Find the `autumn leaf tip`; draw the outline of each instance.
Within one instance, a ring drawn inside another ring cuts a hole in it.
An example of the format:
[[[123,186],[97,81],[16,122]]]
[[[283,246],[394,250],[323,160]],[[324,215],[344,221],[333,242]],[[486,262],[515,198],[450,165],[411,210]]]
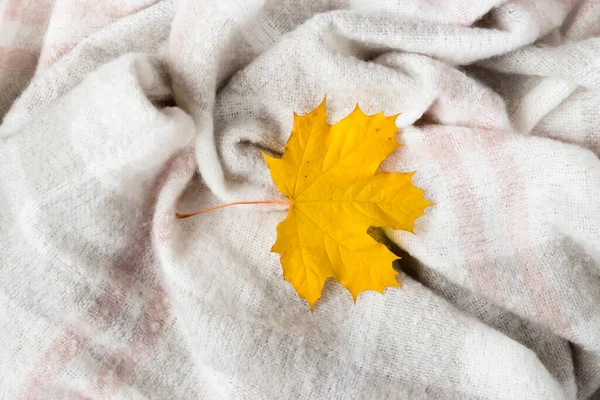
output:
[[[380,287],[378,288],[373,288],[372,290],[378,293],[383,295],[384,293],[385,287]]]
[[[423,199],[423,210],[424,210],[429,207],[434,206],[437,204],[425,198],[425,194],[427,193],[427,190],[425,190],[421,189],[421,195]],[[425,213],[421,214],[424,215],[424,214]]]
[[[263,151],[261,149],[261,154],[263,158],[267,164],[273,160],[275,158],[267,154]]]
[[[326,95],[325,95],[322,100],[317,107],[317,109],[321,108],[325,108],[326,107],[327,97]]]
[[[307,303],[310,309],[311,313],[314,313],[315,307],[318,300],[318,298],[312,301],[306,298],[303,299],[307,302]]]

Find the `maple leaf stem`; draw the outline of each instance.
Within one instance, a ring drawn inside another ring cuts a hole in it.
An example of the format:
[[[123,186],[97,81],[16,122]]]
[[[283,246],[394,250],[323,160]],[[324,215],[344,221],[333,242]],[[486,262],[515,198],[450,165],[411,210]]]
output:
[[[263,201],[244,201],[228,203],[213,207],[197,211],[192,213],[184,214],[176,213],[176,217],[179,219],[187,218],[201,214],[219,209],[225,208],[230,206],[239,205],[247,205],[270,204],[285,204],[289,205],[293,203],[289,200],[281,201],[265,200]]]

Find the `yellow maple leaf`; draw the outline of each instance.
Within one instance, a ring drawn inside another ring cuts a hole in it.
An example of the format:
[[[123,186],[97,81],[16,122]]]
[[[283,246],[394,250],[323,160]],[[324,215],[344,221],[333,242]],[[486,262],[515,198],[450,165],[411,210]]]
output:
[[[287,218],[277,226],[277,240],[271,251],[279,253],[285,279],[293,285],[301,298],[307,299],[312,311],[327,278],[334,278],[349,290],[354,300],[363,290],[374,290],[383,294],[384,287],[399,286],[391,263],[398,257],[366,233],[371,226],[413,231],[414,220],[424,214],[424,209],[432,204],[423,198],[423,191],[412,184],[413,173],[377,173],[378,165],[397,148],[395,116],[387,117],[382,113],[367,117],[358,106],[351,114],[334,125],[327,125],[325,99],[317,108],[303,116],[294,115],[293,129],[281,159],[264,155],[274,182],[278,188],[290,201]]]

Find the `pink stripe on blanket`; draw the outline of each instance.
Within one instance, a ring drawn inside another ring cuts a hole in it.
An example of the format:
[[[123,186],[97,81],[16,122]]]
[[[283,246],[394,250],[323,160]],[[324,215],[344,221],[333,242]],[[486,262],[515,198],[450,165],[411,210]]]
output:
[[[152,219],[157,199],[163,187],[172,179],[182,174],[181,167],[189,168],[188,163],[180,162],[181,158],[189,158],[189,149],[182,151],[172,158],[155,177],[152,187],[148,190],[139,229],[133,245],[108,272],[108,276],[100,286],[99,294],[84,314],[78,317],[77,321],[90,321],[91,326],[87,329],[87,333],[79,333],[77,339],[80,344],[74,349],[72,341],[64,339],[74,336],[73,324],[67,322],[63,333],[59,334],[48,347],[31,372],[19,399],[38,398],[40,393],[48,393],[54,380],[58,378],[72,361],[78,357],[88,343],[105,330],[109,328],[123,311],[128,296],[141,271],[148,266],[147,261],[153,257],[148,254],[150,250],[151,224],[146,222]],[[169,302],[166,292],[159,286],[151,286],[157,294],[146,303],[144,315],[132,333],[135,339],[134,345],[138,342],[147,343],[136,345],[144,347],[156,342],[163,332],[164,323],[170,317]],[[160,277],[148,281],[160,282]],[[86,322],[76,322],[77,326]],[[156,313],[152,314],[153,309]]]
[[[466,137],[457,139],[457,132],[451,128],[445,127],[424,130],[424,139],[430,153],[434,159],[443,160],[444,169],[453,171],[448,177],[465,184],[459,185],[468,198],[472,185],[468,172],[459,162],[462,152],[482,151],[490,160],[489,165],[495,169],[499,189],[516,262],[521,271],[528,296],[539,321],[569,336],[570,333],[566,319],[560,307],[561,303],[555,288],[539,268],[540,256],[537,252],[529,231],[529,221],[527,197],[527,183],[524,176],[520,173],[518,163],[512,155],[509,144],[525,138],[504,132],[477,130],[470,132],[464,128],[455,128],[463,131]],[[497,278],[493,259],[485,250],[485,234],[481,210],[477,204],[459,201],[452,204],[459,221],[463,222],[458,229],[469,277],[476,291],[514,309],[506,300],[503,293],[499,293],[494,283]],[[481,243],[477,241],[478,236],[482,239]]]
[[[516,249],[515,256],[523,277],[524,284],[535,310],[538,320],[547,326],[551,327],[566,335],[571,336],[565,316],[561,310],[561,303],[555,287],[547,278],[541,266],[544,255],[539,253],[532,239],[528,211],[533,205],[529,204],[527,196],[527,183],[513,155],[514,149],[510,147],[511,142],[527,140],[522,138],[512,141],[507,141],[498,148],[498,156],[494,165],[498,177],[499,189],[506,213],[506,217],[513,248]]]
[[[32,25],[45,26],[48,22],[54,6],[54,0],[6,0],[7,2],[3,18],[6,21],[18,21],[22,23]]]
[[[30,375],[25,391],[18,397],[19,400],[40,399],[48,398],[48,382],[58,376],[69,361],[77,356],[90,341],[89,335],[85,333],[85,329],[79,329],[78,326],[69,325],[52,343],[38,362],[38,370],[36,374]]]
[[[28,0],[6,0],[4,16],[3,20],[14,20],[18,19],[24,7]]]
[[[71,51],[78,43],[59,43],[57,44],[48,44],[43,47],[40,55],[39,66],[42,68],[46,68],[52,65],[57,61],[61,59],[64,55]]]
[[[130,345],[117,349],[106,356],[105,367],[101,370],[92,390],[99,395],[109,397],[114,395],[127,381],[128,376],[132,373],[141,360],[160,340],[166,324],[170,316],[170,306],[167,294],[162,288],[158,288],[155,294],[145,306],[141,316],[134,329]]]
[[[498,278],[493,259],[488,253],[486,246],[486,233],[481,206],[475,200],[474,184],[467,169],[460,161],[460,151],[464,151],[468,148],[473,149],[480,146],[484,148],[494,147],[504,139],[499,135],[487,135],[480,132],[473,138],[457,139],[457,131],[469,135],[467,128],[427,128],[424,132],[424,139],[430,155],[436,160],[443,160],[444,169],[453,171],[447,176],[451,180],[455,190],[460,187],[463,197],[459,200],[453,202],[452,206],[458,222],[457,230],[469,280],[473,286],[474,290],[499,302],[503,302],[503,293],[497,289]]]

